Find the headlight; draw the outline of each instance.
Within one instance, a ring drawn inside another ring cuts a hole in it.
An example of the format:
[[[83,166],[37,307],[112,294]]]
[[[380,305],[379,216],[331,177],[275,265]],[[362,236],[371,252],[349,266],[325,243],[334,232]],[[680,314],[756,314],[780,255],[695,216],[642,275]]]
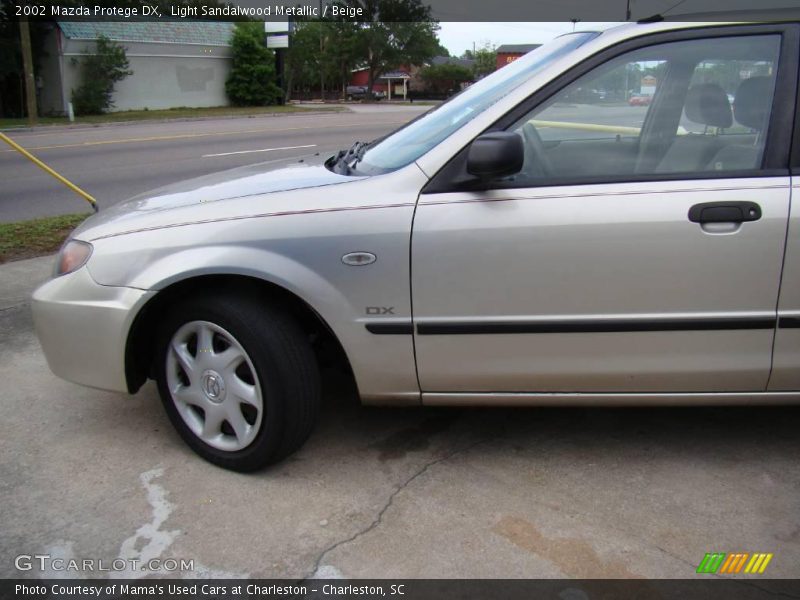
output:
[[[83,266],[88,260],[92,253],[93,248],[91,244],[78,240],[68,240],[62,247],[59,253],[57,262],[55,275],[58,276],[72,272]]]

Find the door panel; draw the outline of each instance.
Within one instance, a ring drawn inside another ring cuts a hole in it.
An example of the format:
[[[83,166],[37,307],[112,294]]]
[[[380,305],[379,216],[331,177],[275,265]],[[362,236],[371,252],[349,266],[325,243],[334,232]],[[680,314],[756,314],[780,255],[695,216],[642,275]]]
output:
[[[534,391],[619,392],[764,391],[769,371],[789,197],[787,178],[750,178],[549,187],[422,195],[416,212],[412,248],[412,277],[418,371],[422,391]],[[735,225],[691,223],[687,215],[691,207],[702,202],[757,202],[763,213],[758,220]]]
[[[779,321],[774,348],[773,366],[769,384],[769,391],[800,391],[800,211],[797,204],[800,197],[800,178],[797,174],[792,177],[793,182],[792,195],[792,204],[789,222],[786,252],[778,309]]]
[[[423,392],[758,392],[767,389],[790,197],[786,121],[796,88],[796,39],[783,30],[758,29],[758,35],[735,35],[745,29],[641,45],[611,55],[562,86],[554,82],[552,93],[520,106],[497,124],[497,129],[518,133],[523,140],[524,160],[519,174],[471,184],[464,157],[443,170],[417,204],[412,241],[412,283],[418,375]]]
[[[638,154],[638,148],[633,140],[576,140],[566,140],[559,142],[554,142],[552,146],[545,142],[545,151],[551,165],[581,165],[581,173],[586,176],[601,176],[619,172],[624,173],[633,172]]]

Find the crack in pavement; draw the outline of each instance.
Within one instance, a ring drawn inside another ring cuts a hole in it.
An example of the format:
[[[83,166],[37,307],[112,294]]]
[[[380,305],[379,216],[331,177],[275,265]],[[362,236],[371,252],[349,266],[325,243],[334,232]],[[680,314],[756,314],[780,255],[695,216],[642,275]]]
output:
[[[24,301],[17,304],[5,307],[0,307],[0,312],[3,312],[24,307],[27,306],[27,302]]]
[[[473,443],[465,447],[454,450],[436,459],[425,464],[401,484],[392,492],[384,505],[370,524],[349,537],[334,543],[323,550],[318,556],[309,574],[304,577],[302,581],[311,580],[319,570],[323,559],[332,551],[346,544],[350,543],[367,534],[376,528],[382,523],[384,515],[393,504],[394,500],[397,495],[408,487],[411,483],[424,474],[431,468],[459,454],[465,453],[482,444],[487,443],[491,439],[484,439]]]
[[[653,547],[662,553],[672,558],[677,561],[682,563],[692,568],[692,569],[696,569],[697,565],[680,556],[675,554],[668,550],[656,544],[649,544]],[[647,543],[646,541],[642,542],[646,545]]]
[[[312,578],[320,572],[324,558],[334,550],[357,540],[377,528],[382,522],[385,514],[393,504],[396,497],[419,477],[438,464],[442,463],[459,454],[465,453],[482,444],[489,442],[492,438],[486,438],[450,452],[436,459],[426,463],[411,475],[392,492],[385,503],[371,523],[347,538],[338,541],[325,548],[318,556],[310,572],[300,580],[300,584]],[[656,544],[649,544],[654,548],[677,561],[694,568],[696,565]],[[796,598],[793,596],[784,596],[790,598]]]

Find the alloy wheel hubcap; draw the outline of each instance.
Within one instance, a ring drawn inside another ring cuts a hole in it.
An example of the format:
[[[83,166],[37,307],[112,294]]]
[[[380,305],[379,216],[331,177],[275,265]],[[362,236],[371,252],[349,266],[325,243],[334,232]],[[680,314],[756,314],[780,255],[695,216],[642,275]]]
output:
[[[226,392],[225,382],[222,376],[213,370],[208,370],[204,372],[202,379],[202,389],[209,401],[216,403],[220,403],[224,401]]]
[[[223,451],[236,451],[244,449],[253,442],[261,426],[264,410],[261,387],[250,357],[238,341],[226,329],[207,321],[192,321],[180,326],[170,341],[166,359],[166,378],[171,397],[178,412],[189,429],[206,444]]]

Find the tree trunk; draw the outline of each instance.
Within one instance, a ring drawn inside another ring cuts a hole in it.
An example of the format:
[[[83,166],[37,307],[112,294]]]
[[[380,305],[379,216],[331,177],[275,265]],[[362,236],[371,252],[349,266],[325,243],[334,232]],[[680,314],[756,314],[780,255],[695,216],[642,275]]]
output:
[[[28,123],[31,127],[36,124],[38,115],[35,80],[30,33],[29,23],[26,18],[19,21],[21,47],[22,49],[24,81],[25,81],[25,90],[26,110]]]
[[[286,70],[285,93],[284,100],[287,105],[291,101],[293,82],[294,76],[294,70],[290,68]]]
[[[373,62],[373,58],[374,56],[372,48],[369,48],[368,53],[368,83],[367,96],[371,101],[373,92],[374,80],[377,70]]]

